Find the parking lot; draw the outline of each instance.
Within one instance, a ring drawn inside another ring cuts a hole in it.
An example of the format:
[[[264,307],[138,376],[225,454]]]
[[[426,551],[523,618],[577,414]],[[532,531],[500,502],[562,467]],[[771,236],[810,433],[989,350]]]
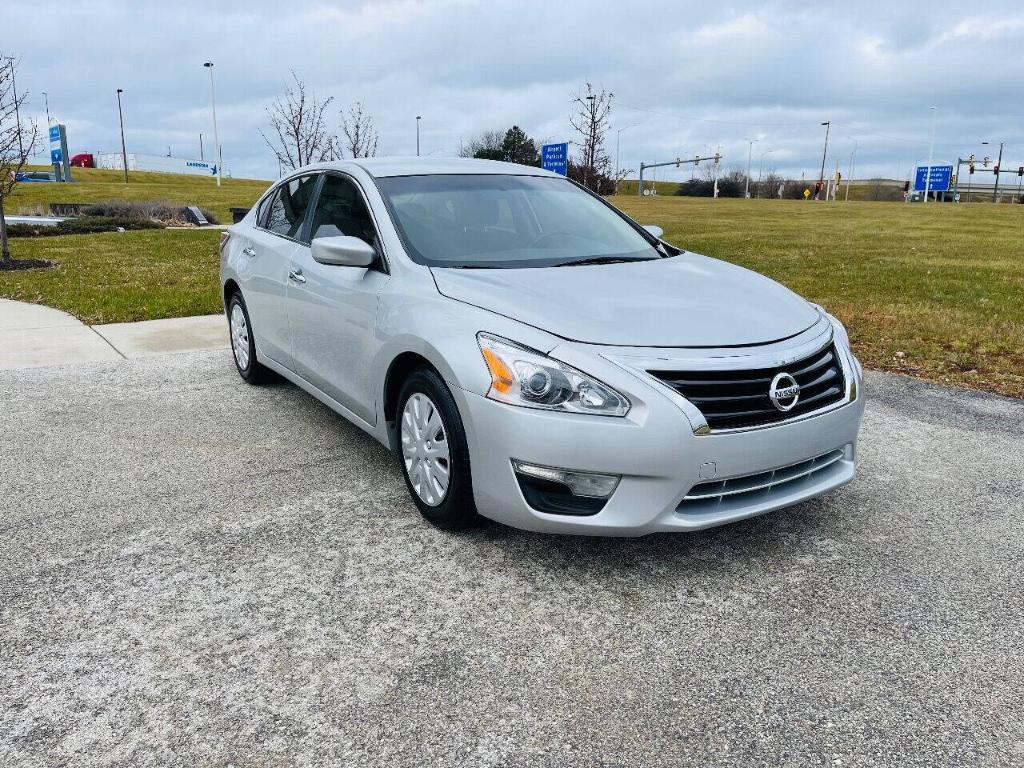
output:
[[[76,366],[0,371],[0,765],[260,766],[349,764],[403,766],[949,765],[1024,766],[1024,402],[870,373],[858,479],[827,498],[728,527],[698,534],[610,540],[540,536],[491,525],[467,534],[442,533],[424,523],[409,500],[398,467],[385,449],[290,384],[252,389],[239,381],[226,350]]]

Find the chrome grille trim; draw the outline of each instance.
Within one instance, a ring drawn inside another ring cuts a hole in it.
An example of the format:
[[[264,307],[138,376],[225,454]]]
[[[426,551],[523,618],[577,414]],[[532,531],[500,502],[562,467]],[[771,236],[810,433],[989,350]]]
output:
[[[830,341],[797,361],[770,367],[741,367],[715,370],[687,368],[682,370],[661,368],[649,370],[649,374],[660,383],[679,394],[701,413],[712,433],[772,426],[843,404],[848,401],[847,365],[836,345]],[[774,375],[782,372],[795,376],[801,387],[801,398],[791,412],[774,408],[768,395],[769,385]]]
[[[682,502],[704,501],[760,491],[783,485],[822,471],[842,459],[844,455],[844,449],[837,449],[826,454],[795,464],[769,471],[720,481],[703,482],[694,486],[684,498]]]

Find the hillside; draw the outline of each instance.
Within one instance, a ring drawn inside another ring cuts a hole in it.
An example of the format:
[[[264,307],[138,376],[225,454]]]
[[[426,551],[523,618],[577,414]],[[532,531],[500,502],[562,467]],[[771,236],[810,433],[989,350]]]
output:
[[[212,211],[222,223],[230,223],[230,207],[250,207],[271,181],[223,178],[221,188],[217,187],[215,179],[198,176],[152,172],[129,172],[129,183],[125,185],[122,171],[75,168],[71,171],[74,183],[23,183],[18,185],[9,202],[8,213],[48,213],[49,203],[83,203],[113,200],[146,201],[159,201],[182,205],[195,204]],[[37,166],[31,170],[50,170],[44,166]]]

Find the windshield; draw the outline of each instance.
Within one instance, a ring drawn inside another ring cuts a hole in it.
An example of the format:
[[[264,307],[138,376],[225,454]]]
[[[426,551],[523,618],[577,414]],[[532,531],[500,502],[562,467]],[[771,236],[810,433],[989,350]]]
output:
[[[380,178],[377,182],[411,257],[416,262],[438,267],[515,268],[571,265],[578,262],[644,260],[661,257],[648,240],[612,208],[565,179],[512,175],[429,175]]]

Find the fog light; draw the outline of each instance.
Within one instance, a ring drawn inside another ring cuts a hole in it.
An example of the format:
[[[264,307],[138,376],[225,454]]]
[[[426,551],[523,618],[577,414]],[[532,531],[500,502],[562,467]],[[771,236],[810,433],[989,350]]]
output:
[[[574,496],[602,499],[607,499],[616,489],[621,477],[616,475],[583,472],[549,467],[531,464],[513,459],[513,466],[517,472],[539,479],[560,484],[566,486]]]

